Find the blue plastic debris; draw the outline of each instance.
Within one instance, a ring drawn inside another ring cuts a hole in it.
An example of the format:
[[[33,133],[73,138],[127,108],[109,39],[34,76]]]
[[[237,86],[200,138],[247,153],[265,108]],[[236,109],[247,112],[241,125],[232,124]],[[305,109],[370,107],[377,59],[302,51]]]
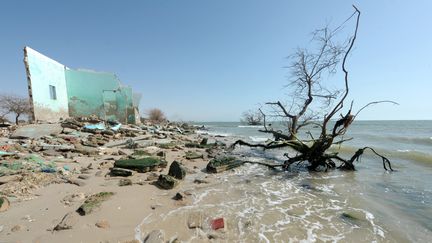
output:
[[[121,125],[120,123],[117,124],[110,127],[111,130],[116,131],[120,129]]]
[[[88,124],[84,126],[85,129],[92,130],[105,130],[106,128],[104,123],[100,123],[96,124]]]
[[[42,167],[41,172],[48,173],[55,173],[56,171],[56,169],[55,168],[45,167],[47,168],[43,168]]]

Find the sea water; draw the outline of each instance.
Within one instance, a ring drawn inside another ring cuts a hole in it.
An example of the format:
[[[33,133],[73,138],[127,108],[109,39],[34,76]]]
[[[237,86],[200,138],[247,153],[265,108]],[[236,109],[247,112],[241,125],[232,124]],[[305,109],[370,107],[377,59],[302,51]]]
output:
[[[190,211],[202,211],[211,218],[224,217],[227,225],[221,239],[228,242],[318,242],[329,241],[352,242],[432,242],[432,121],[356,121],[345,135],[343,139],[354,138],[340,146],[333,147],[332,151],[339,152],[342,157],[349,158],[359,147],[370,146],[390,159],[394,172],[385,171],[382,166],[382,160],[370,153],[366,153],[361,160],[355,164],[357,171],[347,172],[335,170],[327,172],[308,172],[303,165],[294,166],[288,171],[275,171],[256,164],[247,164],[234,170],[215,175],[219,182],[211,185],[194,188],[194,202],[190,205],[161,216],[163,220],[171,220],[177,217],[186,217]],[[246,126],[239,123],[203,123],[209,130],[201,132],[231,141],[242,139],[254,143],[266,141],[271,136],[257,131],[263,127],[255,126]],[[246,156],[248,160],[269,160],[282,163],[286,149],[271,150],[253,149],[242,146],[233,151],[237,154]],[[197,233],[190,241],[199,242],[202,237]],[[317,135],[320,131],[312,126],[312,136]],[[300,137],[309,138],[305,131],[301,131]]]

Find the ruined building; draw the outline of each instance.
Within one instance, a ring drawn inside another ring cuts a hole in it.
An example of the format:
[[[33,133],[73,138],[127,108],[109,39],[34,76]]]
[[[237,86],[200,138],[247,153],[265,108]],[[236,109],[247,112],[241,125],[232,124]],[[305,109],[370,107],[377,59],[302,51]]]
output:
[[[100,118],[108,120],[114,120],[124,123],[137,123],[140,121],[138,108],[141,95],[133,92],[131,88],[123,85],[115,74],[111,73],[77,69],[71,69],[56,61],[28,47],[24,47],[24,61],[27,74],[29,94],[33,110],[32,117],[34,121],[57,121],[61,118],[76,117],[95,115]]]

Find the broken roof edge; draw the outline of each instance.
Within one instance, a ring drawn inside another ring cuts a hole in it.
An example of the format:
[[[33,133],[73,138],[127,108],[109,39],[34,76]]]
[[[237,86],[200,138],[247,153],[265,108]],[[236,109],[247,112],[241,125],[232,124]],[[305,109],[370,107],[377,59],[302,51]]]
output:
[[[112,75],[116,77],[116,79],[120,81],[120,80],[117,74],[113,72],[105,71],[100,71],[92,69],[84,68],[72,68],[65,65],[56,60],[52,59],[53,58],[49,57],[34,49],[29,46],[24,46],[24,51],[27,52],[31,52],[43,59],[50,61],[62,66],[67,70],[82,71],[95,73],[106,74]]]
[[[118,82],[119,86],[124,87],[126,87],[133,88],[129,85],[125,85],[120,79],[116,73],[112,72],[103,71],[99,71],[91,69],[83,68],[72,68],[65,66],[65,70],[77,71],[81,72],[85,72],[97,74],[101,74],[110,75],[114,76],[114,77]]]
[[[59,65],[65,67],[63,68],[68,68],[65,65],[45,55],[28,46],[24,46],[24,52],[27,57],[29,52],[30,52],[42,59],[45,59],[46,61],[53,62]]]

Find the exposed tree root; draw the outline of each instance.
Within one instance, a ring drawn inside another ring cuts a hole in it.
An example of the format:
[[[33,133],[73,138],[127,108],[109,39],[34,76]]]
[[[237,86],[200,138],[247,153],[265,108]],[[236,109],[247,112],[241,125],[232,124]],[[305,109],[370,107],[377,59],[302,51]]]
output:
[[[369,147],[358,149],[350,159],[345,159],[339,156],[338,153],[329,154],[324,152],[331,146],[331,141],[319,142],[317,141],[310,147],[297,141],[286,141],[275,144],[252,144],[239,139],[229,147],[233,150],[237,144],[255,148],[271,149],[289,147],[300,153],[292,158],[287,153],[283,154],[288,158],[282,165],[275,165],[259,162],[247,161],[244,163],[250,163],[261,164],[272,168],[281,167],[284,169],[288,169],[291,165],[295,163],[299,164],[305,162],[309,163],[308,169],[312,171],[316,170],[320,166],[325,167],[325,170],[337,168],[343,170],[355,170],[354,162],[359,161],[366,150],[368,149],[381,158],[383,162],[383,166],[385,170],[394,171],[391,166],[389,159],[375,151],[373,148]],[[341,162],[341,166],[336,166],[335,160]]]

